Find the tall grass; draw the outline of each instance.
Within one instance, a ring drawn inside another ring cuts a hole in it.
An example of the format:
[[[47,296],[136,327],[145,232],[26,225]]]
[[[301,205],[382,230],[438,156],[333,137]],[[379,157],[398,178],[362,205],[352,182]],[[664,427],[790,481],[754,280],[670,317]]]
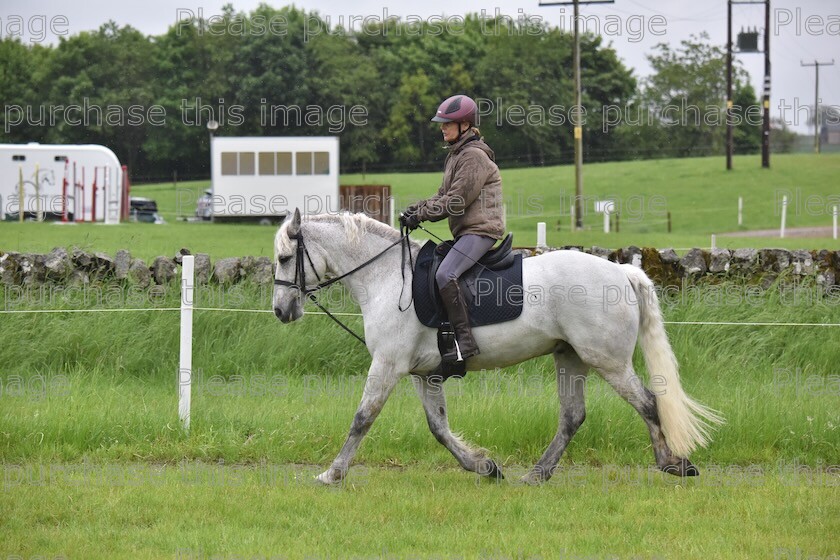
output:
[[[359,400],[369,358],[365,349],[322,315],[309,315],[291,325],[282,325],[272,314],[196,311],[194,339],[194,395],[191,433],[182,434],[176,417],[179,314],[168,310],[125,313],[74,313],[5,315],[0,324],[3,393],[0,397],[0,456],[5,461],[54,460],[134,460],[175,462],[184,459],[326,463],[332,458],[342,443]],[[840,348],[836,345],[837,327],[671,325],[667,329],[681,368],[683,386],[692,397],[724,413],[727,419],[709,448],[694,454],[699,463],[743,464],[798,460],[813,465],[840,462]],[[509,369],[469,374],[464,380],[447,382],[452,427],[506,464],[534,463],[554,434],[558,411],[552,360],[540,358]],[[593,372],[587,385],[588,418],[566,453],[565,462],[589,464],[648,464],[653,461],[646,429],[634,411]],[[738,321],[810,323],[840,323],[840,301],[803,290],[799,301],[774,288],[759,298],[716,305],[712,286],[663,301],[666,321]],[[455,461],[431,437],[410,380],[406,378],[389,401],[362,448],[358,460],[375,464],[452,465]],[[233,307],[267,309],[267,294],[248,284],[239,287]],[[155,300],[157,308],[177,307],[178,294],[171,290]],[[198,291],[198,305],[220,298]],[[346,321],[361,333],[361,319],[350,317]],[[637,351],[636,369],[643,374],[643,361]]]

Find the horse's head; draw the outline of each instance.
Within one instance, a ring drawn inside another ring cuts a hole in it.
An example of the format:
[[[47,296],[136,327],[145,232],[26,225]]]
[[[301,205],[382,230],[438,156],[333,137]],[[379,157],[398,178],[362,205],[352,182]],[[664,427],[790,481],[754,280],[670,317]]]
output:
[[[275,236],[275,252],[274,256],[275,274],[273,301],[274,313],[284,324],[298,319],[303,315],[303,305],[307,287],[312,288],[324,276],[325,264],[318,251],[312,251],[314,247],[306,245],[313,239],[304,239],[299,209],[296,209],[292,218],[287,218],[281,225]]]

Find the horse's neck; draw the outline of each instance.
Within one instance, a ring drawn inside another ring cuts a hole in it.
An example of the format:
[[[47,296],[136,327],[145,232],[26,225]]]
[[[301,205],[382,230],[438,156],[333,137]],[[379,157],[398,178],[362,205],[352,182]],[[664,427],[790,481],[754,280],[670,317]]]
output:
[[[401,247],[397,246],[386,249],[394,242],[372,234],[361,234],[359,241],[352,241],[348,238],[341,225],[337,225],[334,230],[324,232],[319,242],[324,251],[329,272],[334,276],[344,275],[375,258],[377,259],[341,281],[352,290],[370,290],[371,286],[385,287],[394,278],[401,278],[402,252]],[[412,245],[412,252],[414,258],[419,250]],[[387,253],[378,258],[375,257],[387,249]],[[406,276],[410,275],[410,270],[406,270]]]

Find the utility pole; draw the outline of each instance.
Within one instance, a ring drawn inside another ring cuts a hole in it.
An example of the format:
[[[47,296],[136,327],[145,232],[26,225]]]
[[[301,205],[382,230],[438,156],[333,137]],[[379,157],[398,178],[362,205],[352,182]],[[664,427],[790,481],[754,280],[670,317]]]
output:
[[[763,110],[762,137],[762,167],[769,168],[770,150],[770,9],[770,0],[727,0],[727,60],[726,64],[727,84],[726,115],[726,170],[732,170],[732,155],[734,148],[732,121],[733,96],[732,87],[732,58],[733,54],[732,29],[732,4],[765,4],[764,49],[764,73],[762,106]],[[739,53],[754,53],[763,52],[758,50],[757,31],[746,33],[742,31],[738,38]],[[752,40],[748,40],[751,36]]]
[[[582,207],[583,193],[583,174],[582,137],[583,123],[581,115],[582,111],[580,63],[579,18],[579,4],[612,4],[615,0],[572,0],[555,2],[539,3],[539,6],[573,5],[574,34],[573,45],[575,99],[574,111],[577,115],[573,118],[574,132],[575,170],[575,202],[574,206],[575,230],[583,230],[583,211]]]
[[[821,151],[821,148],[819,134],[819,126],[820,122],[819,115],[819,66],[830,66],[834,65],[834,59],[830,62],[819,62],[815,60],[813,63],[807,63],[801,62],[801,66],[806,67],[815,66],[815,93],[814,116],[814,124],[815,128],[814,135],[814,141],[815,151],[818,155]]]
[[[762,168],[770,168],[770,63],[770,0],[766,0],[765,15],[764,50],[764,66],[763,119],[762,150]]]
[[[732,99],[733,94],[732,89],[732,0],[727,0],[727,65],[726,69],[727,75],[726,122],[726,170],[732,170],[732,156],[734,147],[733,142],[732,113],[733,102]]]

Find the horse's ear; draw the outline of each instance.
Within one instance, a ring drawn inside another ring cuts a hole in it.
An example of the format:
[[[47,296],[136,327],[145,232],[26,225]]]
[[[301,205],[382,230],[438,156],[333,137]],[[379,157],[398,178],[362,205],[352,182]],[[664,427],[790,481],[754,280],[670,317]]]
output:
[[[289,226],[288,231],[289,237],[294,236],[298,234],[300,230],[301,218],[299,208],[296,208],[294,212],[293,218]]]

